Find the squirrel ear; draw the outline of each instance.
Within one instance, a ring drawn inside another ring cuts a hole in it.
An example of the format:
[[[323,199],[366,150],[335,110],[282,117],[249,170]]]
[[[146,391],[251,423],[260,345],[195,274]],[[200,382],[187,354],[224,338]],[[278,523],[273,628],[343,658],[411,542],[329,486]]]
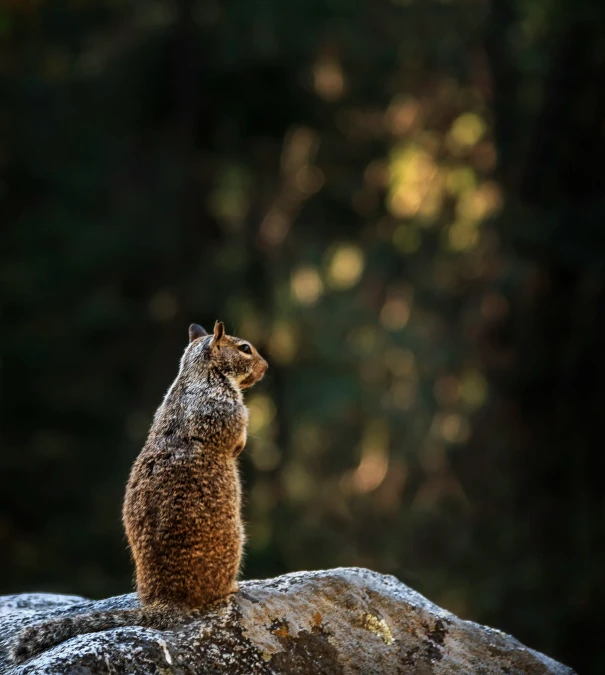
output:
[[[224,324],[220,321],[216,321],[214,328],[214,343],[218,344],[224,335],[225,333]]]
[[[208,335],[205,329],[201,326],[197,324],[191,324],[189,328],[189,341],[190,343],[199,338]]]

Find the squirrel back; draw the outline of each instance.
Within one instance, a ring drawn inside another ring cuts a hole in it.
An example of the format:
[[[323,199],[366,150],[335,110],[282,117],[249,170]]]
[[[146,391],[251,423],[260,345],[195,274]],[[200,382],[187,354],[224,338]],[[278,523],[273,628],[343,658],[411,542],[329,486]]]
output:
[[[123,506],[123,520],[135,567],[137,591],[142,607],[138,609],[104,612],[57,619],[25,629],[18,636],[11,653],[15,661],[20,662],[75,635],[129,625],[137,625],[164,629],[178,624],[186,613],[203,608],[236,591],[244,539],[241,517],[241,489],[236,460],[245,445],[248,415],[241,392],[262,378],[267,368],[266,362],[251,344],[239,338],[226,335],[222,322],[216,322],[213,335],[194,323],[189,330],[190,342],[181,360],[179,373],[156,413],[146,443],[131,470]]]

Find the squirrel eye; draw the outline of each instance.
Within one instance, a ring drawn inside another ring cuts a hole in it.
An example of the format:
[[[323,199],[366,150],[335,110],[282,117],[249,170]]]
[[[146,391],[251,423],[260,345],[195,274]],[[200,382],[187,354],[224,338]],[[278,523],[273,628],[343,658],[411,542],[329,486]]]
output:
[[[252,352],[252,351],[249,344],[244,343],[237,348],[244,353],[249,354],[253,353]]]

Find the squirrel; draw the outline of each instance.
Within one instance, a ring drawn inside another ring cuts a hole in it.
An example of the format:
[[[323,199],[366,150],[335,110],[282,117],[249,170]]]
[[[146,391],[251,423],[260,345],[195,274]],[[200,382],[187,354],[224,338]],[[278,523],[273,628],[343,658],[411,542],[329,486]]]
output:
[[[268,364],[248,341],[225,334],[223,322],[216,321],[212,336],[196,323],[189,327],[189,343],[181,359],[179,373],[156,413],[145,445],[133,465],[127,485],[123,507],[123,521],[135,568],[136,586],[141,608],[91,613],[51,620],[30,626],[19,633],[11,650],[12,661],[20,663],[49,648],[80,634],[133,625],[164,629],[174,627],[188,614],[204,608],[238,590],[237,582],[245,536],[241,516],[241,488],[236,459],[246,444],[248,411],[243,402],[242,390],[253,385],[264,376]]]

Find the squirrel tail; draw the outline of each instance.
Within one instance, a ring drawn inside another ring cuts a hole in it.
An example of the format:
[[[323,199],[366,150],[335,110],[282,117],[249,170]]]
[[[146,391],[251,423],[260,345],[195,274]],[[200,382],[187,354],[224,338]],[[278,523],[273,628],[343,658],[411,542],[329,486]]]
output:
[[[179,621],[174,609],[166,607],[149,607],[141,608],[98,612],[54,619],[27,627],[18,633],[10,651],[10,655],[14,663],[21,663],[46,650],[69,639],[78,635],[103,631],[118,627],[133,626],[140,626],[164,630],[174,627]]]

